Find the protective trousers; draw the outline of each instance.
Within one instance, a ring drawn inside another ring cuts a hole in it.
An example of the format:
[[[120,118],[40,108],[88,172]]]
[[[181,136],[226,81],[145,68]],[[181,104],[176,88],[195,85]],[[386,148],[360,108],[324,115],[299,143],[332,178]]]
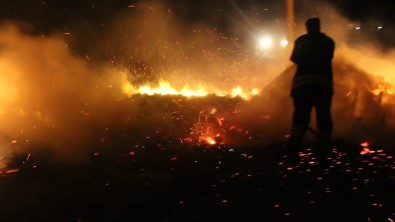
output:
[[[331,138],[332,131],[333,125],[331,113],[332,94],[328,93],[304,93],[302,94],[297,94],[292,96],[293,98],[294,109],[292,122],[292,126],[290,136],[288,142],[288,147],[294,151],[298,151],[303,147],[303,143],[306,132],[309,126],[311,113],[314,106],[316,113],[317,126],[320,133],[320,143],[323,145],[329,145]]]

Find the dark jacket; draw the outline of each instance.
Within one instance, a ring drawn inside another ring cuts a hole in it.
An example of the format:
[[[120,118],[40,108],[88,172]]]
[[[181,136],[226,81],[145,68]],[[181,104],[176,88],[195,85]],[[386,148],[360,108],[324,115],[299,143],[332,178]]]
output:
[[[310,33],[300,36],[295,42],[293,51],[290,59],[298,66],[292,82],[292,86],[291,95],[295,95],[299,93],[328,93],[333,94],[332,62],[335,45],[334,41],[323,33],[319,32],[315,33]]]

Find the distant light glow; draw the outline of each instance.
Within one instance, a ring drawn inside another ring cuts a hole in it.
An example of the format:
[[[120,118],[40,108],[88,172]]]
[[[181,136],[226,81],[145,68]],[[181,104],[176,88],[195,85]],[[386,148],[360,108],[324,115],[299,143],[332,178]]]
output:
[[[271,38],[267,37],[263,37],[259,39],[259,46],[263,49],[270,49],[273,45],[273,40]]]
[[[288,40],[286,39],[282,39],[280,43],[280,44],[282,47],[286,47],[288,44]]]
[[[360,30],[362,28],[358,26],[359,27],[354,28],[357,30]]]
[[[377,28],[379,30],[383,28],[384,27],[380,26]]]

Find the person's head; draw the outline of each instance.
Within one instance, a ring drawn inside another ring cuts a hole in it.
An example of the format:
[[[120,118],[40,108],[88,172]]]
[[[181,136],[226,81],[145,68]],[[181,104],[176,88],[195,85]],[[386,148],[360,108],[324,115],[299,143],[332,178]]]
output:
[[[310,18],[306,21],[305,25],[306,25],[307,32],[310,33],[316,33],[320,32],[320,22],[319,18],[315,17],[314,18]]]

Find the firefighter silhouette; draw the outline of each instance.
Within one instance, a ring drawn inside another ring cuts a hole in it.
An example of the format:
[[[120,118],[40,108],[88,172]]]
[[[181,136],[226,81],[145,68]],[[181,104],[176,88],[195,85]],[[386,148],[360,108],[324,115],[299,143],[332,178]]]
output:
[[[296,72],[292,80],[291,92],[294,108],[292,118],[292,123],[290,136],[288,140],[287,146],[292,155],[296,155],[302,149],[306,132],[309,128],[311,112],[315,108],[318,131],[321,145],[317,151],[325,153],[330,151],[331,140],[333,124],[331,114],[331,108],[332,98],[334,91],[333,83],[332,62],[335,46],[335,42],[329,37],[320,31],[320,22],[319,18],[314,17],[309,19],[305,23],[307,33],[297,38],[294,43],[294,47],[290,59],[296,66]]]

